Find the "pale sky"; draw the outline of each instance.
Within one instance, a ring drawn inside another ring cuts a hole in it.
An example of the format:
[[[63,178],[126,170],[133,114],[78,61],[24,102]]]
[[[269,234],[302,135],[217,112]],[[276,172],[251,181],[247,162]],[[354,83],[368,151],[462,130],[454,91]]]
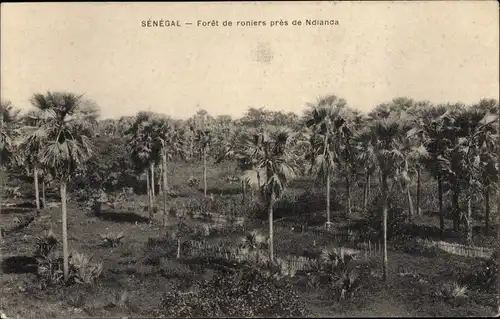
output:
[[[366,111],[399,95],[436,103],[447,102],[476,103],[482,98],[499,98],[499,9],[497,1],[381,2],[321,2],[217,3],[47,3],[1,4],[1,99],[11,101],[16,107],[27,109],[32,94],[50,91],[68,91],[82,94],[98,103],[103,118],[134,114],[140,110],[149,110],[182,118],[191,117],[200,106],[212,115],[228,114],[238,118],[250,106],[301,113],[307,102],[314,102],[320,95],[335,94],[346,99],[350,106]],[[197,20],[226,20],[262,20],[267,22],[266,27],[196,27]],[[149,19],[179,20],[182,27],[142,28],[141,22]],[[337,26],[291,26],[292,20],[331,19],[340,21]],[[270,27],[268,22],[281,19],[288,20],[289,25]]]

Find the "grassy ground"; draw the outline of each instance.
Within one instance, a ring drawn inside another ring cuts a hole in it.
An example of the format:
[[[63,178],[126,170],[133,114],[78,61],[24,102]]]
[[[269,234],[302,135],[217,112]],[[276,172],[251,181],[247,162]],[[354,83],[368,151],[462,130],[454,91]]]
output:
[[[147,212],[140,211],[134,203],[141,202],[146,203],[146,196],[136,196],[116,210],[105,208],[104,215],[99,218],[87,216],[75,203],[70,203],[68,209],[68,223],[69,245],[71,249],[88,255],[103,263],[104,271],[94,287],[75,286],[41,289],[36,286],[36,276],[30,267],[21,267],[34,253],[36,237],[51,227],[58,236],[61,232],[60,208],[44,209],[38,217],[31,209],[3,210],[2,215],[2,226],[13,230],[20,222],[29,221],[29,217],[35,217],[33,222],[7,233],[1,246],[2,267],[0,279],[0,309],[13,318],[63,318],[93,316],[105,317],[118,316],[148,316],[159,304],[163,293],[176,289],[189,289],[190,283],[209,278],[213,275],[213,271],[201,265],[193,266],[171,258],[158,264],[147,260],[158,259],[174,248],[159,246],[153,249],[148,244],[149,238],[161,238],[167,231],[155,223],[151,224],[146,220]],[[494,296],[492,290],[470,287],[465,298],[445,298],[437,295],[445,283],[452,281],[462,282],[483,261],[440,253],[431,257],[419,252],[405,253],[397,250],[391,244],[389,254],[389,279],[386,285],[382,283],[380,261],[372,261],[366,264],[367,276],[358,294],[352,299],[340,301],[332,289],[307,287],[297,282],[297,286],[310,311],[316,316],[338,317],[381,316],[491,316],[494,303]],[[201,176],[202,168],[194,165],[171,165],[169,169],[170,185],[179,193],[179,197],[169,200],[169,207],[180,207],[195,198],[201,198],[202,193],[185,185],[190,176]],[[311,237],[291,232],[283,228],[277,228],[275,240],[278,253],[304,254],[302,247],[312,246]],[[210,170],[208,182],[211,193],[227,194],[227,201],[239,201],[238,184],[229,184],[224,177],[233,174],[231,167],[219,167]],[[308,210],[311,220],[324,221],[320,200],[312,200],[312,204],[299,196],[311,188],[309,181],[297,181],[292,186],[290,198],[300,201],[293,208],[298,217],[302,216],[302,210]],[[342,185],[334,187],[333,219],[338,226],[353,224],[362,217],[357,213],[347,219],[344,214]],[[123,232],[125,236],[120,246],[113,248],[101,246],[100,234]],[[437,218],[428,215],[416,220],[415,224],[436,228]],[[235,241],[235,235],[228,235],[214,240]],[[280,215],[292,209],[283,204]],[[161,220],[161,213],[157,213],[156,220]],[[174,223],[176,218],[170,217],[170,223]],[[352,201],[359,203],[359,198]]]

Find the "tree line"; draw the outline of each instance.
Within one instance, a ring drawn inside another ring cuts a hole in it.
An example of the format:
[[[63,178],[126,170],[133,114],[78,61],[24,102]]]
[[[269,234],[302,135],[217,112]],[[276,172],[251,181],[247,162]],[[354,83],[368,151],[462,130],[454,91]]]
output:
[[[43,198],[46,183],[57,183],[60,189],[62,213],[64,271],[67,276],[67,237],[66,210],[67,184],[92,171],[95,190],[101,188],[123,170],[146,175],[149,213],[152,219],[156,195],[163,194],[164,223],[166,218],[169,185],[167,171],[170,161],[199,161],[203,166],[203,190],[207,197],[207,162],[234,161],[241,173],[242,187],[256,190],[259,200],[266,202],[269,219],[269,255],[273,259],[273,209],[294,177],[307,175],[314,176],[323,181],[326,189],[326,226],[331,226],[331,185],[334,178],[345,184],[346,198],[345,213],[348,217],[352,212],[351,193],[360,183],[363,188],[362,209],[366,212],[373,179],[379,185],[384,253],[384,277],[387,264],[387,219],[390,193],[398,188],[407,200],[409,220],[421,214],[421,177],[424,172],[431,175],[435,183],[439,207],[440,233],[443,238],[447,211],[445,203],[449,197],[454,231],[464,230],[467,242],[472,242],[473,204],[481,199],[485,218],[485,229],[489,230],[491,221],[490,212],[491,199],[498,190],[498,100],[484,99],[473,105],[458,103],[436,105],[403,97],[376,106],[366,114],[349,107],[346,100],[334,95],[328,95],[306,106],[303,114],[268,111],[264,108],[251,108],[238,120],[225,115],[213,117],[201,109],[188,120],[178,120],[166,115],[140,111],[136,116],[99,120],[99,108],[96,103],[71,92],[35,93],[30,100],[33,108],[23,115],[8,102],[2,102],[0,116],[1,137],[0,146],[2,169],[22,167],[33,176],[37,209],[40,209],[39,183],[41,178]],[[130,159],[132,167],[124,167],[114,158],[106,159],[104,154],[96,151],[100,142],[113,149],[113,141],[122,141],[122,156]],[[104,162],[112,169],[98,175],[90,168]],[[416,187],[416,197],[410,191]]]

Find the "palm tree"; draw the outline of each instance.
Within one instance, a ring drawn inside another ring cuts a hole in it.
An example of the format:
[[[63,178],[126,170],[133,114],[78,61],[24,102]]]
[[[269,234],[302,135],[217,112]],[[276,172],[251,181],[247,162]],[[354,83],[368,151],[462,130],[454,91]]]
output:
[[[259,139],[261,147],[258,157],[258,167],[265,171],[265,180],[264,193],[268,203],[269,223],[269,252],[270,260],[274,261],[273,240],[273,210],[275,202],[281,197],[289,180],[296,175],[297,170],[296,159],[290,153],[294,140],[295,134],[286,128],[269,128],[267,133],[265,132],[253,137]]]
[[[41,153],[47,144],[47,133],[42,125],[44,118],[43,110],[38,109],[30,112],[24,117],[24,127],[25,135],[21,142],[20,147],[27,167],[31,167],[33,171],[35,189],[36,207],[38,211],[40,209],[39,180],[40,173],[43,173],[43,168],[40,163]]]
[[[14,109],[10,101],[2,101],[0,104],[0,163],[1,185],[3,188],[4,176],[3,171],[5,166],[13,163],[17,161],[16,142],[17,138],[20,136],[19,125],[19,121],[18,117],[20,110]],[[2,230],[0,226],[0,241],[2,238]],[[1,212],[1,204],[0,202],[0,214]]]
[[[480,110],[472,108],[460,114],[456,121],[457,126],[460,128],[458,132],[459,136],[456,148],[461,152],[463,156],[462,160],[463,170],[466,176],[464,176],[467,180],[467,214],[465,215],[466,225],[466,237],[468,244],[472,243],[472,199],[479,194],[480,196],[482,187],[481,182],[481,150],[492,148],[495,142],[495,130],[494,126],[497,120],[497,116],[492,114],[485,114]]]
[[[311,169],[316,171],[318,175],[326,179],[327,205],[326,203],[327,228],[331,226],[330,215],[330,195],[331,177],[336,161],[338,161],[342,143],[344,137],[350,133],[348,128],[344,109],[346,105],[346,101],[335,96],[335,94],[321,99],[314,105],[310,105],[304,116],[306,125],[309,129],[311,151],[308,157],[311,161]]]
[[[207,194],[207,160],[208,150],[211,142],[211,138],[212,138],[210,129],[205,129],[203,130],[198,130],[196,131],[195,140],[197,144],[199,149],[201,150],[203,159],[203,171],[204,191],[204,195],[206,198]]]
[[[182,139],[178,125],[169,118],[161,118],[154,121],[155,129],[155,135],[160,144],[161,162],[161,168],[162,174],[161,178],[163,181],[163,190],[164,212],[163,223],[165,227],[167,223],[167,200],[168,190],[167,167],[167,163],[176,155],[182,155],[183,146]]]
[[[446,158],[447,151],[450,146],[450,141],[448,138],[448,133],[453,122],[453,118],[448,107],[443,104],[438,106],[433,106],[423,113],[420,119],[418,127],[421,131],[424,144],[428,155],[424,160],[424,164],[436,180],[438,185],[438,194],[440,226],[440,238],[444,239],[444,228],[445,226],[443,204],[443,183],[450,170],[450,162]],[[419,198],[417,195],[417,208],[418,206]]]
[[[405,157],[401,150],[403,142],[406,137],[407,123],[400,118],[391,118],[374,120],[371,125],[364,130],[360,135],[366,135],[362,138],[369,140],[374,153],[376,157],[381,176],[382,218],[383,252],[383,280],[387,281],[387,270],[388,266],[387,255],[387,226],[388,204],[388,191],[389,193],[388,180],[397,178],[396,173],[399,168],[404,167]]]
[[[45,95],[37,93],[33,95],[30,101],[38,111],[36,121],[39,126],[38,136],[43,136],[46,141],[44,149],[40,152],[40,163],[51,169],[52,173],[60,182],[60,187],[62,214],[63,255],[64,259],[63,269],[64,279],[68,280],[68,251],[67,228],[67,185],[77,167],[83,165],[93,152],[93,145],[91,139],[92,133],[97,124],[98,108],[86,106],[81,96],[71,93],[56,92],[56,93],[47,92]]]
[[[155,181],[154,177],[155,163],[157,162],[160,155],[159,149],[160,151],[159,139],[157,135],[156,128],[153,124],[154,116],[151,112],[139,112],[136,116],[135,122],[133,124],[126,132],[129,137],[130,141],[129,145],[131,149],[131,156],[138,172],[142,173],[146,170],[148,200],[149,204],[149,217],[152,221],[153,216],[154,196],[154,189]]]

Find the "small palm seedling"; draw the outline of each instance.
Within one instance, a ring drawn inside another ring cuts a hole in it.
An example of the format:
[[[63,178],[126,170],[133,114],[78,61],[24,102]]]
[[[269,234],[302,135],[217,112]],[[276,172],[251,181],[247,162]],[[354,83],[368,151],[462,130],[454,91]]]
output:
[[[70,263],[74,271],[74,278],[75,282],[83,284],[93,284],[97,278],[101,275],[103,268],[102,263],[95,263],[92,259],[81,253],[76,252],[71,255]]]
[[[464,286],[461,285],[456,282],[447,282],[441,286],[437,293],[437,295],[444,298],[445,299],[453,299],[466,298],[467,296],[468,287],[464,285]]]
[[[46,256],[51,252],[59,245],[59,241],[56,236],[53,232],[52,229],[47,230],[42,236],[37,237],[36,242],[36,247],[35,256],[36,258],[40,257],[44,257]]]
[[[251,250],[254,250],[261,249],[263,245],[266,241],[266,236],[257,230],[252,230],[251,232],[247,233],[247,235],[246,236],[242,238],[242,245],[243,247],[247,247]]]
[[[350,269],[346,269],[342,271],[338,279],[335,283],[336,286],[340,285],[340,294],[339,301],[345,299],[347,293],[351,298],[354,296],[354,292],[359,289],[360,283],[358,274],[355,268]]]
[[[111,233],[104,234],[100,234],[101,240],[103,241],[103,245],[106,247],[116,247],[121,244],[121,240],[125,237],[124,236],[123,232],[115,233],[109,232]]]

